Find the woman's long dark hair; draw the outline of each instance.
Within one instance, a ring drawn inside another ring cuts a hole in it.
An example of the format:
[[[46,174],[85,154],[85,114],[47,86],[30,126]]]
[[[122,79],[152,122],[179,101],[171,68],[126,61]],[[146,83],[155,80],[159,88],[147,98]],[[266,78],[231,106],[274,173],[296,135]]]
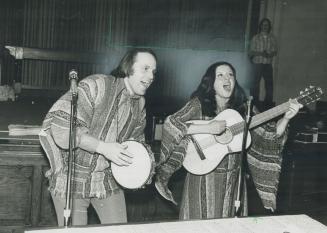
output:
[[[197,97],[200,100],[202,108],[202,114],[206,116],[213,117],[216,115],[215,111],[217,107],[215,96],[214,83],[216,79],[216,68],[223,65],[226,65],[230,67],[236,79],[236,72],[234,67],[230,63],[226,62],[217,62],[209,66],[204,75],[199,85],[196,90],[192,93],[191,98]],[[243,89],[238,83],[235,78],[235,86],[231,97],[229,100],[227,107],[237,110],[241,115],[244,115],[246,106],[244,104],[246,100],[246,95]]]

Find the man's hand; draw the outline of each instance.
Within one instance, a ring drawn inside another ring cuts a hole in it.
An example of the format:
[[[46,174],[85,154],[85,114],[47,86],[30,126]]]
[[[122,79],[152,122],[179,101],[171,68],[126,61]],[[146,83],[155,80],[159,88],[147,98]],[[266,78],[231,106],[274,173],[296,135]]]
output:
[[[276,54],[276,52],[269,52],[265,50],[265,51],[262,52],[262,56],[266,57],[267,58],[271,58],[275,56]]]
[[[264,52],[263,50],[262,56],[268,58],[270,57],[270,54],[265,50]]]
[[[129,146],[116,143],[109,143],[103,142],[101,141],[97,147],[96,152],[101,154],[109,160],[119,166],[127,166],[132,163],[132,161],[133,155],[127,150]]]

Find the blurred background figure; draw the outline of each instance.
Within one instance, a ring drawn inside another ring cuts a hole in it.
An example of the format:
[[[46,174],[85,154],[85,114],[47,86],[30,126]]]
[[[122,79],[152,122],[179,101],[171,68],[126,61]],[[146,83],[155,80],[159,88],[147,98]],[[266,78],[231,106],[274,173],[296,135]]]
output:
[[[272,62],[277,53],[277,42],[275,36],[271,32],[271,20],[265,18],[260,21],[259,26],[258,33],[252,38],[250,46],[249,55],[251,60],[254,65],[254,81],[250,91],[253,97],[255,105],[259,107],[261,106],[265,109],[269,108],[274,106],[273,101],[273,71]],[[259,101],[260,85],[261,78],[264,78],[265,96],[264,101],[262,106]]]

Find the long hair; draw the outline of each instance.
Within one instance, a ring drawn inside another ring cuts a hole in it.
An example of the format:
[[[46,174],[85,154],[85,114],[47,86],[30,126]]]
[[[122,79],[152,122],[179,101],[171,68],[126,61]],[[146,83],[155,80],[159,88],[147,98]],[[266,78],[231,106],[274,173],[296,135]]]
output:
[[[133,49],[128,51],[121,60],[118,66],[113,70],[112,70],[110,74],[115,77],[118,78],[123,78],[133,74],[133,69],[132,67],[135,62],[136,57],[138,53],[147,53],[151,54],[157,61],[157,58],[153,50],[146,48],[135,48]]]
[[[216,79],[216,68],[223,65],[226,65],[230,67],[234,75],[235,79],[235,86],[232,94],[227,104],[227,107],[237,110],[243,116],[245,111],[244,106],[246,99],[246,95],[243,89],[238,83],[236,79],[236,72],[234,67],[230,63],[222,61],[223,62],[217,62],[209,66],[201,80],[199,85],[196,90],[192,93],[191,98],[197,97],[200,100],[202,108],[202,113],[203,115],[212,117],[216,115],[215,111],[217,107],[215,96],[214,83]]]
[[[262,30],[262,26],[264,22],[267,22],[269,26],[268,29],[268,33],[270,33],[272,26],[271,22],[268,18],[264,18],[260,21],[258,31],[261,32]]]

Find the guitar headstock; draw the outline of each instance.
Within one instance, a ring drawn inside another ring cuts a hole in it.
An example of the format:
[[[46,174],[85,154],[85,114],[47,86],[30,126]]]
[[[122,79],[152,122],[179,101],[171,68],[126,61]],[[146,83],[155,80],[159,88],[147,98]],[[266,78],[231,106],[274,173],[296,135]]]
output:
[[[308,87],[304,90],[300,92],[300,94],[296,99],[298,102],[304,105],[307,105],[316,101],[319,100],[323,93],[322,89],[319,87],[312,86]]]

